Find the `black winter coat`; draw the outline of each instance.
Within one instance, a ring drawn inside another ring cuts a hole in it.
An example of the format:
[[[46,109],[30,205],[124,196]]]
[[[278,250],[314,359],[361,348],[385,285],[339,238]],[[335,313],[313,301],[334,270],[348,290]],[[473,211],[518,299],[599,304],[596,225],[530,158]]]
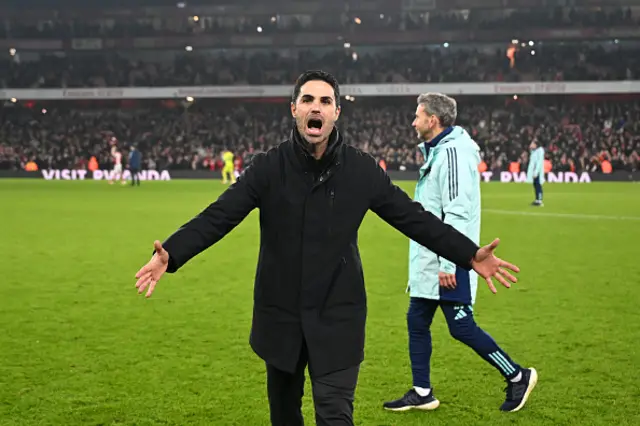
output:
[[[261,229],[259,257],[255,279],[253,320],[250,341],[253,350],[266,362],[281,370],[293,372],[304,340],[308,348],[310,371],[319,375],[358,365],[364,359],[365,325],[367,306],[364,280],[357,240],[358,230],[366,213],[370,210],[411,239],[468,270],[478,246],[466,237],[424,209],[394,184],[372,157],[345,143],[338,130],[334,129],[325,155],[318,161],[309,154],[299,133],[294,129],[289,139],[266,153],[257,155],[235,184],[231,186],[212,204],[168,238],[163,244],[170,256],[169,272],[175,272],[190,259],[221,239],[243,220],[255,208],[259,208]]]

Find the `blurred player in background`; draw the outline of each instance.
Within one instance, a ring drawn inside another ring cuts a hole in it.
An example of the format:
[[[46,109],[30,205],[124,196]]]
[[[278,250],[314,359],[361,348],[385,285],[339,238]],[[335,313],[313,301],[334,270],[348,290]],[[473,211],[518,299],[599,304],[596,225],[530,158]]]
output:
[[[236,181],[236,177],[234,173],[234,155],[229,149],[225,149],[222,155],[222,158],[224,163],[222,171],[222,175],[223,183],[226,184],[230,181],[234,184]]]
[[[431,386],[430,367],[432,344],[430,329],[436,311],[441,308],[452,337],[471,348],[502,375],[507,382],[506,399],[499,409],[509,412],[518,411],[524,406],[537,381],[537,373],[535,369],[522,368],[483,330],[476,324],[472,307],[476,298],[478,275],[473,271],[464,270],[414,241],[410,241],[409,283],[410,301],[407,317],[409,337],[409,349],[413,380],[413,386],[402,398],[382,404],[385,409],[393,411],[406,411],[411,409],[428,410],[436,409],[440,403],[435,397]],[[425,163],[420,170],[420,176],[416,187],[415,198],[428,211],[436,215],[477,244],[480,239],[481,206],[479,166],[480,160],[479,147],[464,129],[454,125],[457,115],[457,102],[453,99],[441,93],[428,93],[419,96],[413,125],[420,139],[426,141],[420,145]],[[495,288],[491,283],[490,290],[495,293]]]
[[[542,186],[545,180],[544,173],[544,148],[538,144],[538,142],[534,140],[530,146],[530,155],[527,173],[527,181],[534,184],[535,199],[532,203],[533,206],[543,206],[543,193]]]
[[[123,169],[122,158],[122,154],[119,150],[116,145],[113,145],[111,149],[111,153],[114,165],[112,172],[111,178],[108,184],[113,184],[114,181],[121,180],[121,184],[123,185],[127,184],[124,178]]]
[[[129,154],[129,158],[128,162],[129,168],[131,175],[131,186],[135,185],[140,186],[140,180],[139,175],[141,168],[141,164],[142,156],[139,150],[138,151],[134,145],[132,145],[131,150]]]

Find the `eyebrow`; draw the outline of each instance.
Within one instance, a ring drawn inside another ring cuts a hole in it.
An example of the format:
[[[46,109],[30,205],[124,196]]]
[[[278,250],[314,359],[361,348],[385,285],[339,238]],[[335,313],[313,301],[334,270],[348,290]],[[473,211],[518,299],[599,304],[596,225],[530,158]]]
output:
[[[313,100],[314,98],[314,96],[309,94],[306,94],[302,96],[303,101],[304,100]],[[333,101],[333,98],[330,96],[323,96],[322,98],[321,96],[321,101]]]

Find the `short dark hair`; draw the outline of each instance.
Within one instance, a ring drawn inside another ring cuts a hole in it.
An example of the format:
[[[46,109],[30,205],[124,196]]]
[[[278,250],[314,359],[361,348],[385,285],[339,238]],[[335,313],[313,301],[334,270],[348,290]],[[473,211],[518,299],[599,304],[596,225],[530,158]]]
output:
[[[310,81],[318,80],[323,81],[330,85],[333,88],[335,97],[336,107],[340,107],[340,93],[339,84],[336,78],[330,73],[320,70],[310,70],[304,72],[297,78],[292,95],[292,102],[295,104],[300,93],[301,87],[305,84]]]

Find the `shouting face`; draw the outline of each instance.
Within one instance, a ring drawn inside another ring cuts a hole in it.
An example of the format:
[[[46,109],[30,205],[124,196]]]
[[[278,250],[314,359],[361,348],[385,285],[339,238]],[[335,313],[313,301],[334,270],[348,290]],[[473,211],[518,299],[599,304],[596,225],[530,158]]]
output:
[[[310,145],[319,145],[326,144],[340,113],[340,109],[336,104],[335,94],[332,86],[321,80],[311,80],[301,86],[299,94],[295,102],[291,104],[291,108],[292,116],[295,118],[298,131]]]

